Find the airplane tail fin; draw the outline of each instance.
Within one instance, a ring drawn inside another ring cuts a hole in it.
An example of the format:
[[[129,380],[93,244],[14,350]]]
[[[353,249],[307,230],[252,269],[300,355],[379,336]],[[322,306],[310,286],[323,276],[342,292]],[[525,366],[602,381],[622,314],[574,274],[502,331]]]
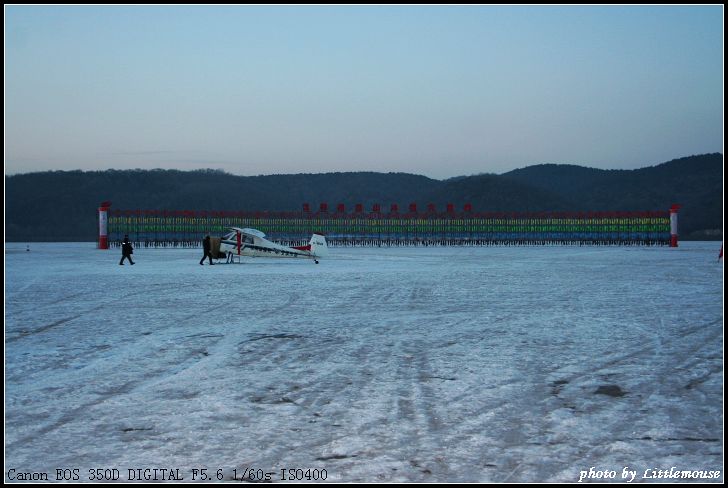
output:
[[[309,242],[311,249],[312,254],[317,257],[324,257],[328,255],[328,249],[325,237],[319,234],[314,234]]]

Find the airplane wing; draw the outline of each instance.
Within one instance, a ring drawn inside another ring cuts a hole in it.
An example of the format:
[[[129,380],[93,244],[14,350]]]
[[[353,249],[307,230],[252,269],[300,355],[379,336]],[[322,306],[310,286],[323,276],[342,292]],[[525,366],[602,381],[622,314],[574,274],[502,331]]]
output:
[[[241,233],[261,238],[265,238],[266,234],[256,229],[248,228],[243,228],[245,229],[240,229]]]
[[[261,238],[265,238],[266,236],[264,233],[256,229],[248,228],[244,228],[230,227],[231,230],[239,232],[242,234]]]

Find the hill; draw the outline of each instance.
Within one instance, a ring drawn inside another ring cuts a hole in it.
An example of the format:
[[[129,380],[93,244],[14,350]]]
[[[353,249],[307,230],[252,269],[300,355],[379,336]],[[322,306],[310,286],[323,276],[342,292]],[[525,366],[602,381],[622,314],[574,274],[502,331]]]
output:
[[[664,209],[675,203],[680,204],[680,233],[685,237],[708,237],[705,232],[713,232],[722,228],[723,196],[723,158],[721,154],[715,153],[676,159],[659,165],[633,170],[603,170],[567,165],[537,165],[505,173],[501,177],[547,192],[561,195],[572,208],[626,210],[649,209]]]
[[[448,202],[460,207],[471,202],[475,211],[624,210],[644,210],[667,209],[673,203],[681,203],[680,233],[684,237],[719,237],[722,227],[722,154],[716,153],[678,159],[655,166],[632,170],[602,170],[571,165],[542,164],[516,170],[501,175],[487,174],[459,177],[441,181],[414,174],[363,172],[252,176],[237,176],[214,170],[183,171],[162,170],[54,171],[5,176],[5,241],[92,241],[96,239],[96,208],[101,201],[111,200],[114,208],[129,209],[260,210],[299,210],[305,201],[315,209],[319,202],[328,202],[332,210],[337,203],[345,203],[350,210],[356,202],[368,208],[379,202],[386,211],[391,203],[398,203],[403,210],[411,202],[417,202],[422,209],[430,201],[442,210]]]

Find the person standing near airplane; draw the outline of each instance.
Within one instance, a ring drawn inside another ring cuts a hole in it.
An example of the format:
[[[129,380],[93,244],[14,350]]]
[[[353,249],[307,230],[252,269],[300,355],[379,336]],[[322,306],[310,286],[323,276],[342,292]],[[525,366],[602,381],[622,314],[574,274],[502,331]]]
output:
[[[129,240],[128,235],[125,235],[121,245],[122,251],[122,257],[120,261],[119,265],[123,265],[124,258],[128,259],[131,265],[136,264],[131,260],[131,255],[133,252],[133,248],[131,243]]]
[[[203,263],[206,257],[210,258],[209,259],[209,265],[213,265],[211,252],[210,237],[208,233],[203,240],[203,250],[204,254],[202,258],[198,264],[203,265]]]

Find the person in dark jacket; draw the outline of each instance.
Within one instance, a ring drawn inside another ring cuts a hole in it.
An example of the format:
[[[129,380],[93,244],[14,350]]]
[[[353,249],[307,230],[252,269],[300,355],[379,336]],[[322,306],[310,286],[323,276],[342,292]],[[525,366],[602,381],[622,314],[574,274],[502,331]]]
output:
[[[128,259],[131,265],[136,264],[131,260],[131,255],[133,252],[133,248],[131,243],[129,240],[128,235],[125,235],[121,245],[122,251],[122,257],[119,264],[122,265],[125,258]]]
[[[213,266],[211,251],[210,236],[208,235],[207,234],[203,240],[203,250],[204,254],[199,264],[202,265],[206,257],[210,258],[209,259],[209,264]]]

